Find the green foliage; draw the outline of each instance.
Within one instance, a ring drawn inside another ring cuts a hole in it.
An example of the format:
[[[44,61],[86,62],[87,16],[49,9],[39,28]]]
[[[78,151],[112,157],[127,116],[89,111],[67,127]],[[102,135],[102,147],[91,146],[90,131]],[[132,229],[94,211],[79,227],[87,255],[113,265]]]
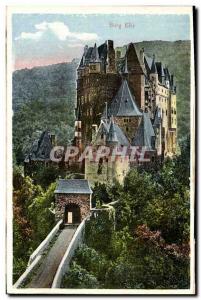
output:
[[[34,68],[30,70],[26,69],[13,72],[13,106],[14,110],[13,123],[14,132],[13,130],[13,152],[15,159],[18,164],[23,162],[25,155],[29,150],[34,140],[37,139],[42,131],[47,129],[56,134],[58,144],[63,145],[69,144],[69,143],[73,137],[74,115],[74,107],[76,96],[76,70],[77,64],[73,62],[74,63],[67,63],[59,64],[43,67]]]
[[[117,189],[108,185],[96,185],[94,189],[97,202],[102,203],[102,208],[107,207],[103,202],[110,202],[114,199],[119,200],[115,205],[115,217],[113,210],[99,211],[86,223],[85,240],[86,245],[84,245],[77,251],[73,260],[85,270],[97,278],[101,288],[107,288],[156,289],[189,289],[190,279],[189,243],[190,225],[189,175],[189,139],[186,140],[182,142],[181,149],[181,155],[171,160],[166,160],[161,169],[157,168],[137,171],[136,169],[132,169],[128,174],[125,179],[123,187]],[[74,282],[77,280],[75,275]],[[95,284],[93,288],[97,288]],[[182,171],[181,175],[178,174]]]
[[[47,235],[53,227],[55,224],[55,218],[53,208],[54,210],[54,191],[56,187],[56,183],[52,183],[49,187],[46,192],[43,193],[34,199],[28,208],[29,218],[31,225],[32,230],[33,228],[33,243],[37,246]]]
[[[74,101],[69,103],[67,98],[62,98],[55,101],[46,103],[45,99],[36,99],[28,103],[24,104],[14,113],[13,120],[13,128],[16,128],[13,132],[13,152],[15,156],[16,160],[18,164],[22,163],[25,157],[25,154],[27,154],[31,147],[34,140],[39,138],[40,134],[45,130],[49,130],[54,133],[57,137],[57,143],[60,145],[64,145],[69,144],[73,137],[74,114],[72,113],[74,110]]]
[[[85,234],[86,244],[90,247],[94,248],[97,251],[101,253],[105,253],[110,256],[110,250],[112,234],[114,230],[114,220],[112,214],[111,216],[109,210],[104,210],[99,213],[95,216],[94,214],[91,218],[90,221],[86,223]]]
[[[99,288],[99,284],[97,278],[88,272],[83,268],[74,262],[73,263],[69,272],[63,278],[61,287],[64,288],[80,288],[78,289],[85,288]]]
[[[110,262],[105,255],[98,253],[95,249],[91,248],[84,244],[79,247],[79,248],[76,252],[74,261],[79,265],[80,265],[89,272],[93,274],[99,281],[104,280],[105,274],[107,270],[108,266]]]
[[[94,205],[94,207],[96,203],[100,203],[100,205],[116,201],[119,199],[121,191],[122,191],[122,187],[118,181],[114,181],[113,183],[109,185],[104,183],[100,183],[96,182],[93,188],[93,198],[92,200]]]
[[[33,235],[33,232],[28,215],[28,210],[27,212],[28,207],[35,197],[42,194],[42,190],[40,186],[35,186],[32,181],[29,177],[24,177],[22,173],[20,168],[14,167],[13,180],[14,187],[13,198],[13,259],[14,257],[13,264],[14,266],[13,271],[13,278],[15,282],[22,273],[25,269],[30,255],[33,249],[32,239]]]
[[[34,184],[31,178],[24,176],[21,168],[15,166],[13,174],[13,184],[14,188],[13,195],[13,278],[14,283],[26,269],[29,257],[34,250],[46,236],[54,225],[54,218],[53,209],[54,195],[55,183],[53,184],[44,192],[41,186]]]

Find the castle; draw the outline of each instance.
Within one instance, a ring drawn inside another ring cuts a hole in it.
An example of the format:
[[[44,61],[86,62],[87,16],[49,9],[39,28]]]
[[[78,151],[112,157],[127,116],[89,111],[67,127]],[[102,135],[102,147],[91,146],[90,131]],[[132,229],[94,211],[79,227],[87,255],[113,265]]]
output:
[[[125,56],[121,57],[121,52],[115,52],[113,41],[109,40],[102,44],[98,48],[96,44],[92,47],[85,46],[83,55],[77,70],[77,101],[75,131],[75,144],[81,149],[90,143],[95,147],[102,145],[112,147],[116,146],[120,147],[127,146],[146,147],[148,157],[152,162],[158,157],[162,160],[168,156],[173,156],[176,152],[177,119],[176,104],[176,87],[174,83],[174,77],[169,72],[168,67],[164,67],[162,63],[155,60],[155,54],[152,59],[145,56],[143,48],[141,50],[138,58],[134,43],[130,43],[127,48]],[[121,182],[131,166],[129,162],[129,155],[126,155],[122,161],[122,157],[116,158],[114,162],[108,157],[97,162],[92,163],[85,160],[85,178],[92,182],[97,181],[102,182],[111,181],[115,178]]]
[[[165,157],[170,157],[176,154],[177,121],[176,100],[176,87],[174,83],[174,77],[170,73],[167,66],[165,66],[160,62],[156,61],[155,54],[151,59],[145,55],[143,48],[138,55],[134,43],[131,43],[127,46],[125,55],[122,55],[120,51],[115,52],[114,45],[112,40],[108,40],[97,48],[96,44],[92,47],[85,46],[83,55],[79,64],[77,71],[77,97],[74,145],[79,146],[80,153],[86,146],[90,145],[95,149],[101,146],[106,146],[111,149],[135,146],[140,149],[145,148],[147,157],[149,162],[157,160],[163,161]],[[115,179],[122,182],[129,169],[142,162],[131,163],[128,151],[123,158],[117,151],[114,161],[110,155],[92,162],[86,158],[83,165],[77,163],[77,168],[84,171],[85,176],[91,183],[98,182],[111,182]],[[25,158],[26,170],[35,162],[44,160],[46,166],[50,161],[49,154],[54,144],[55,139],[50,133],[45,132],[33,147],[30,154]],[[74,169],[76,169],[76,160],[65,165],[69,170],[74,163]]]

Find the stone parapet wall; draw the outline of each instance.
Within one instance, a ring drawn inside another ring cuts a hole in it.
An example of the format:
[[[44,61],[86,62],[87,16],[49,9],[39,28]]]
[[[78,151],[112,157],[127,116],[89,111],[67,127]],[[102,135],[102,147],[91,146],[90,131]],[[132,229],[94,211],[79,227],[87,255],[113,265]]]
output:
[[[56,221],[64,218],[65,208],[66,205],[71,204],[75,204],[79,206],[80,207],[80,211],[81,219],[82,220],[88,216],[90,212],[90,195],[88,194],[56,194],[55,199],[55,217]]]

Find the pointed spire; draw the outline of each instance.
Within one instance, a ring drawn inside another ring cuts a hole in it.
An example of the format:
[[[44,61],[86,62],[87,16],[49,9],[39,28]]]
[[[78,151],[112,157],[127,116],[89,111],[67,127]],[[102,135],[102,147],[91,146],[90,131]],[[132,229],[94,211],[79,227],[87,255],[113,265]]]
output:
[[[153,58],[151,68],[151,72],[149,73],[153,74],[157,74],[157,70],[155,62],[155,55],[153,55]]]
[[[132,94],[128,85],[128,83],[126,79],[124,79],[116,95],[113,99],[111,103],[108,111],[110,115],[113,115],[118,117],[122,117],[140,116],[138,117],[142,116],[142,113],[138,107],[137,102],[136,104],[135,98]]]
[[[117,134],[115,129],[113,115],[111,118],[111,121],[107,137],[106,141],[109,143],[113,143],[114,144],[118,143],[118,141]]]
[[[92,61],[99,62],[100,61],[99,56],[98,49],[96,44],[95,42],[94,47],[92,51],[92,54],[91,55]]]

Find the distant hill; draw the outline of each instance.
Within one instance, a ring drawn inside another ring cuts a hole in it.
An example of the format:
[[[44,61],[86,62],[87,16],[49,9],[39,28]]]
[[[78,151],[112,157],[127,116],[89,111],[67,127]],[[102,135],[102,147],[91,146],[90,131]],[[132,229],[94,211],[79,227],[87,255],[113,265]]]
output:
[[[68,97],[70,102],[72,99],[68,96],[75,95],[76,81],[76,75],[77,61],[75,60],[71,63],[62,63],[46,66],[39,67],[35,67],[31,69],[26,69],[18,70],[13,73],[13,108],[15,112],[21,105],[37,99],[43,99],[43,101],[56,101],[57,98],[64,97]]]
[[[55,132],[58,136],[58,142],[63,143],[67,143],[73,136],[74,112],[74,104],[76,100],[76,70],[78,63],[78,58],[69,63],[63,63],[47,66],[20,70],[13,72],[13,108],[14,112],[13,123],[13,144],[15,157],[18,163],[23,161],[24,155],[31,146],[31,142],[38,132],[47,128]],[[178,128],[178,136],[180,138],[189,133],[190,123],[190,41],[178,41],[174,42],[160,41],[145,41],[135,44],[138,52],[144,46],[146,56],[152,57],[153,53],[156,55],[156,60],[161,61],[169,67],[170,72],[174,74],[177,87]],[[118,48],[124,54],[126,50],[126,46]]]
[[[73,137],[74,115],[74,110],[76,98],[76,78],[77,60],[73,60],[72,63],[63,63],[41,67],[36,67],[32,69],[24,69],[13,72],[13,108],[14,112],[13,121],[13,146],[14,160],[18,163],[22,163],[25,155],[29,150],[34,139],[38,137],[43,130],[48,129],[56,134],[58,140],[58,144],[63,145],[69,143]]]

